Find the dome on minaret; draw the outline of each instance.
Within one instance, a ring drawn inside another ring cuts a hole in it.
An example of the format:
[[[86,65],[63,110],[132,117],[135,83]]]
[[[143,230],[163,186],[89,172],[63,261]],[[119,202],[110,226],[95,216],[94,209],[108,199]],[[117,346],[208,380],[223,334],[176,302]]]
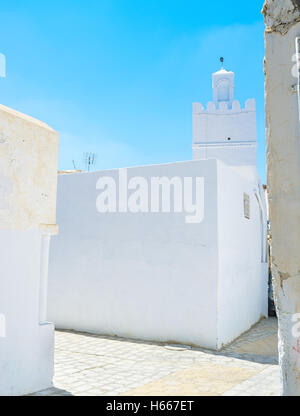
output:
[[[234,100],[234,74],[232,71],[228,71],[223,68],[212,75],[213,89],[213,99],[217,109],[218,107],[219,109],[220,103],[226,103],[229,109],[232,108],[232,104]]]

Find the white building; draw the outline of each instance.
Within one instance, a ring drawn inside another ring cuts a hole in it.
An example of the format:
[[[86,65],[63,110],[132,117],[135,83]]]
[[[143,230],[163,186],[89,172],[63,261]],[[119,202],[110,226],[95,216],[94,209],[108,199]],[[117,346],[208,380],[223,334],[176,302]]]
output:
[[[256,165],[256,138],[255,103],[249,100],[242,111],[234,98],[234,74],[224,70],[213,75],[214,101],[205,111],[199,103],[194,105],[194,160],[161,165],[138,167],[127,169],[65,175],[59,175],[57,212],[60,235],[54,239],[51,251],[49,271],[49,302],[48,317],[58,328],[69,329],[154,341],[182,343],[217,349],[230,342],[247,330],[267,313],[266,217],[263,190],[258,177]],[[161,182],[161,193],[153,192],[153,185]]]
[[[57,166],[58,146],[58,134],[44,123],[0,105],[0,396],[7,395],[11,396],[29,394],[51,387],[54,368],[54,325],[48,322],[46,318],[48,259],[50,236],[57,233],[56,216]]]

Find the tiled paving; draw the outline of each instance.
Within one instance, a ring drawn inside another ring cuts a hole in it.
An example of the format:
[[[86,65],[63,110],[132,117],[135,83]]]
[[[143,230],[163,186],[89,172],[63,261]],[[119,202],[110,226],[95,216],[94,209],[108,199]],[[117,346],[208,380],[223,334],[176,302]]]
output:
[[[262,321],[232,344],[218,353],[206,350],[186,347],[177,347],[154,343],[121,339],[66,331],[56,331],[55,371],[54,388],[36,394],[38,395],[114,396],[121,395],[164,395],[168,396],[187,395],[208,395],[212,396],[229,395],[258,395],[262,396],[279,395],[279,372],[277,362],[277,321],[273,318]]]

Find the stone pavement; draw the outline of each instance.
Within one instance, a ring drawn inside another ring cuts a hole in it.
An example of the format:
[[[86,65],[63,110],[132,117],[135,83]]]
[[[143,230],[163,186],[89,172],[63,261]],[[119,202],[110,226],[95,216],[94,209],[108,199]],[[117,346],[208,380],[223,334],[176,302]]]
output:
[[[56,331],[55,371],[54,388],[34,394],[45,396],[67,395],[84,396],[140,395],[147,396],[155,395],[174,396],[180,395],[213,396],[228,395],[272,396],[279,395],[279,373],[277,361],[277,321],[274,317],[262,321],[232,344],[218,353],[202,349],[115,338],[67,331]]]

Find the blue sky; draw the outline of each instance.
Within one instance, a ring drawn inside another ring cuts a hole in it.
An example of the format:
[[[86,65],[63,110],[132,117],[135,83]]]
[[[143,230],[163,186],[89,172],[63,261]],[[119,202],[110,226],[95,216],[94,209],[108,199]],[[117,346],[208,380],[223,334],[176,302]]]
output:
[[[265,180],[264,110],[264,87],[263,66],[264,48],[263,37],[262,0],[252,0],[248,2],[216,0],[209,2],[197,0],[72,0],[56,1],[12,0],[1,4],[0,52],[5,54],[7,59],[7,77],[0,80],[1,103],[45,121],[60,133],[60,146],[59,165],[60,169],[71,169],[74,158],[77,168],[83,168],[83,152],[93,152],[97,154],[96,169],[104,169],[192,159],[192,102],[199,101],[205,104],[212,99],[211,82],[211,73],[219,69],[219,57],[224,56],[226,61],[225,68],[236,72],[236,98],[243,102],[249,98],[257,98],[258,153],[259,169],[262,179]]]

